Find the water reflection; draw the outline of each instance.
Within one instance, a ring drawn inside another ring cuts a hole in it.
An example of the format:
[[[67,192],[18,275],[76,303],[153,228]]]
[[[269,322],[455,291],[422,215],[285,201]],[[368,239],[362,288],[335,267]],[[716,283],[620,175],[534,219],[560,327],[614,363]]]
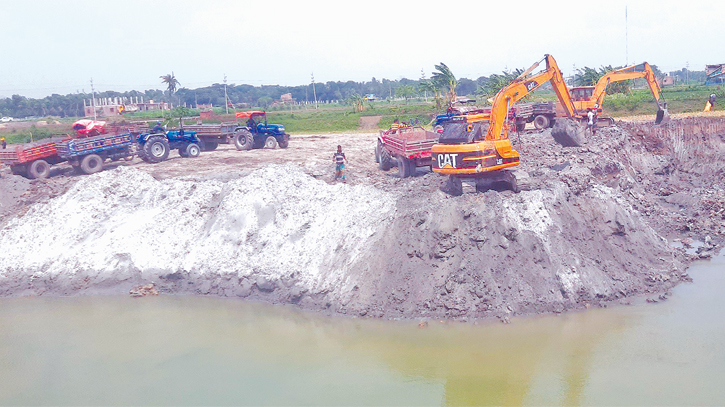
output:
[[[171,297],[135,299],[122,297],[90,298],[30,298],[0,299],[0,404],[234,404],[263,405],[296,404],[455,405],[486,404],[506,405],[657,404],[724,404],[725,394],[719,385],[725,371],[725,344],[722,291],[725,287],[722,257],[693,271],[696,283],[676,288],[671,300],[660,304],[597,310],[558,316],[516,319],[509,326],[496,323],[482,325],[430,322],[430,326],[421,330],[415,322],[388,322],[325,317],[292,309],[226,299]]]

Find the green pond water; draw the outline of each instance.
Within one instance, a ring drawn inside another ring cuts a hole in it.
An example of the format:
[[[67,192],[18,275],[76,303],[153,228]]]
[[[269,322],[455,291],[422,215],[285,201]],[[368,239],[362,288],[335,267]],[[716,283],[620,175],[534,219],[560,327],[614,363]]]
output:
[[[677,287],[669,301],[534,318],[514,318],[511,325],[431,322],[427,328],[418,328],[417,321],[399,322],[326,317],[290,308],[227,299],[187,297],[128,298],[124,297],[32,298],[0,298],[0,405],[142,405],[459,405],[464,404],[555,405],[725,405],[725,259],[719,256],[713,262],[697,264],[690,269],[695,282]]]

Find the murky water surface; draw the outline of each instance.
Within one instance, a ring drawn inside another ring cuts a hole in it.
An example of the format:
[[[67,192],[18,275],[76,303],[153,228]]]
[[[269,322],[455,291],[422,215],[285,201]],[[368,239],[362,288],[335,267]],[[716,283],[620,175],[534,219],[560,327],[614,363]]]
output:
[[[513,320],[511,326],[494,323],[482,325],[432,322],[428,328],[419,329],[416,322],[375,321],[324,317],[288,308],[213,298],[164,297],[136,299],[123,297],[0,299],[0,404],[169,405],[351,405],[527,404],[532,405],[725,405],[725,259],[720,257],[709,263],[698,264],[690,270],[696,282],[678,287],[667,302],[589,311],[567,315]]]

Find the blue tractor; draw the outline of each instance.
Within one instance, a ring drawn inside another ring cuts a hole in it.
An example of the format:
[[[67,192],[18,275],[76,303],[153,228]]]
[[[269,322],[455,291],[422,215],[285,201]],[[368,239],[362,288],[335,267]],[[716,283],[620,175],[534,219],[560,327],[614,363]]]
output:
[[[284,148],[288,148],[290,135],[286,133],[284,125],[278,124],[268,124],[266,118],[266,112],[262,111],[245,111],[235,113],[235,117],[239,119],[246,118],[246,126],[237,127],[234,131],[234,139],[235,147],[239,150],[249,150],[253,148],[266,148],[273,149],[277,147]]]
[[[137,152],[139,157],[143,160],[150,163],[157,163],[167,159],[172,149],[177,149],[181,157],[187,157],[194,158],[199,156],[201,151],[201,143],[195,132],[191,131],[186,131],[182,128],[179,130],[163,132],[163,128],[157,125],[151,133],[144,133],[139,135]]]

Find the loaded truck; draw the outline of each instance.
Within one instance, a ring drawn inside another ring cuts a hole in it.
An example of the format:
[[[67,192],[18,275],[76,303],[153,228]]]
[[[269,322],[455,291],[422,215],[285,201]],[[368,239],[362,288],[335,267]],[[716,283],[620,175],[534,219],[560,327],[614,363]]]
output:
[[[434,132],[428,131],[420,127],[405,127],[394,132],[389,130],[380,132],[375,149],[375,158],[378,163],[381,170],[388,171],[393,167],[397,167],[399,176],[403,178],[415,175],[417,167],[426,166],[431,166],[431,149],[438,141],[438,134]]]
[[[211,151],[217,148],[219,144],[234,144],[238,150],[246,150],[262,148],[274,149],[278,147],[288,148],[290,135],[286,133],[284,125],[267,123],[266,112],[262,111],[245,111],[234,113],[237,119],[247,119],[245,123],[228,122],[217,124],[186,125],[183,129],[194,131],[201,141],[203,151]]]
[[[199,139],[194,132],[182,130],[163,133],[142,133],[137,126],[109,126],[104,122],[83,119],[73,123],[74,135],[58,136],[36,142],[16,145],[0,151],[0,162],[9,165],[13,173],[32,179],[47,178],[50,174],[51,165],[67,162],[78,172],[88,174],[96,173],[103,169],[103,163],[108,159],[115,161],[123,159],[130,160],[137,154],[146,162],[157,163],[167,159],[171,149],[177,149],[181,157],[197,157],[200,153]]]
[[[0,149],[0,162],[9,166],[13,174],[24,176],[31,179],[46,178],[50,175],[51,166],[66,161],[58,155],[56,143],[63,141],[68,136],[57,136],[51,138],[29,143],[13,145],[8,145],[6,149]]]

